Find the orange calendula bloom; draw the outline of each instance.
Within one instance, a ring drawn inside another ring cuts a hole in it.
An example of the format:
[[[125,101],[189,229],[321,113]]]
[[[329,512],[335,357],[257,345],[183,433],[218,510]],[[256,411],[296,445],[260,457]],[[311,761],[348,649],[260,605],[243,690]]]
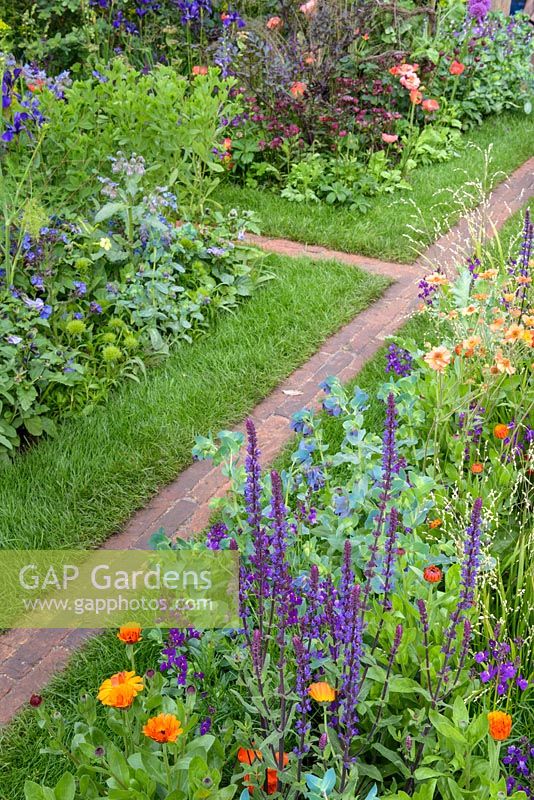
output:
[[[133,622],[134,623],[129,623],[120,627],[117,637],[125,644],[134,644],[140,641],[142,638],[141,634],[142,630],[141,626],[137,623]]]
[[[509,430],[508,425],[502,423],[495,425],[493,430],[494,436],[498,439],[503,440],[509,436]]]
[[[500,711],[493,711],[488,713],[489,733],[492,738],[497,741],[503,741],[510,737],[512,726],[512,717],[507,713]]]
[[[175,715],[162,713],[157,716],[150,718],[147,723],[143,727],[143,731],[144,735],[159,743],[175,742],[178,737],[184,733],[181,723]]]
[[[423,574],[424,580],[430,583],[439,583],[443,576],[442,570],[435,565],[430,565],[424,569]]]
[[[436,529],[442,525],[442,520],[438,518],[436,518],[429,523],[429,527],[432,529]]]
[[[452,357],[450,351],[444,346],[436,347],[424,356],[424,360],[430,368],[438,372],[443,372],[450,362]]]
[[[336,695],[336,690],[326,682],[317,682],[311,684],[308,689],[308,693],[317,703],[330,702],[334,702]]]
[[[474,462],[471,467],[471,472],[476,475],[482,473],[484,469],[483,463],[479,462]]]
[[[112,676],[101,684],[97,697],[103,705],[119,708],[126,708],[130,706],[136,696],[143,690],[144,686],[142,678],[136,675],[134,671],[122,671]]]

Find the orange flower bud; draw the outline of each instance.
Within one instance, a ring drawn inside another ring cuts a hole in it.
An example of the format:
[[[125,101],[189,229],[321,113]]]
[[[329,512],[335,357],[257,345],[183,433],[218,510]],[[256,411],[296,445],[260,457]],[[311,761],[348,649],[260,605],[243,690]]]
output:
[[[512,725],[512,717],[507,713],[499,711],[493,711],[488,713],[489,733],[492,738],[497,741],[501,741],[506,740],[510,736]]]

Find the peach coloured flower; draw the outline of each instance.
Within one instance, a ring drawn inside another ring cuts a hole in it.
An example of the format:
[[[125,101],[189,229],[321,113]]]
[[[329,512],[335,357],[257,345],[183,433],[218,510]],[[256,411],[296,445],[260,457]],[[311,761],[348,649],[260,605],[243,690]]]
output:
[[[470,304],[470,305],[461,309],[461,312],[463,316],[469,316],[475,314],[478,310],[478,306],[474,305],[475,304]]]
[[[270,30],[277,30],[283,26],[283,20],[278,16],[272,16],[267,20],[266,27]]]
[[[424,580],[430,583],[439,583],[443,576],[442,570],[435,565],[431,565],[424,569],[423,574]]]
[[[381,135],[382,141],[386,143],[387,144],[391,144],[397,142],[399,137],[395,134],[391,134],[383,132]]]
[[[316,12],[317,0],[307,0],[307,2],[301,5],[299,9],[304,15],[309,17],[313,16]]]
[[[530,316],[526,314],[523,315],[523,320],[522,320],[525,326],[530,327],[534,326],[534,316]]]
[[[413,89],[415,90],[410,91],[409,97],[412,104],[417,105],[421,104],[423,97],[421,92],[417,90]]]
[[[489,295],[486,293],[473,293],[473,298],[479,301],[484,301],[488,299]]]
[[[443,372],[446,367],[451,362],[451,352],[443,345],[432,350],[424,356],[424,360],[430,368],[438,372]]]
[[[175,715],[162,713],[149,719],[147,723],[143,727],[143,732],[145,736],[157,742],[162,743],[175,742],[178,737],[184,733],[180,720],[179,721]]]
[[[45,80],[41,78],[36,78],[35,82],[29,83],[27,85],[28,89],[33,93],[40,91],[45,85]]]
[[[103,705],[119,708],[126,708],[130,706],[136,696],[143,690],[144,686],[141,677],[137,676],[134,671],[122,671],[112,676],[101,684],[97,697]]]
[[[227,151],[231,150],[232,146],[232,139],[229,137],[227,137],[223,139],[223,147],[225,151]]]
[[[498,350],[495,357],[495,365],[499,373],[505,373],[509,375],[515,374],[516,370],[513,366],[509,358],[503,357],[502,352]]]
[[[480,336],[476,335],[472,335],[463,341],[462,345],[465,350],[472,350],[479,346],[482,341]]]
[[[507,302],[509,303],[514,302],[515,298],[516,300],[516,295],[513,293],[507,293],[503,294],[503,299]]]
[[[121,626],[117,635],[120,641],[126,644],[134,644],[138,642],[142,639],[141,633],[142,631],[141,626],[137,623],[134,622]]]
[[[410,72],[400,78],[400,82],[403,87],[409,90],[415,90],[419,88],[421,82],[418,76],[414,72]]]
[[[500,330],[504,325],[506,320],[502,317],[498,317],[500,318],[496,318],[493,322],[489,324],[489,327],[492,332],[496,332]]]
[[[201,65],[197,65],[192,68],[192,74],[195,76],[203,75],[207,75],[208,73],[208,67],[206,66]]]
[[[494,436],[498,439],[503,440],[509,436],[509,430],[508,425],[501,423],[494,426],[493,432]]]
[[[532,277],[530,276],[519,275],[516,278],[517,283],[524,285],[532,283]]]
[[[465,69],[465,65],[460,62],[456,60],[452,62],[452,63],[449,69],[451,75],[459,76],[463,73]]]
[[[410,73],[414,73],[418,71],[420,65],[416,64],[403,63],[393,67],[389,69],[390,74],[397,76],[399,75],[402,76],[408,75]]]
[[[523,326],[514,323],[505,331],[504,336],[504,342],[515,342],[521,339],[524,332]]]
[[[439,102],[434,99],[428,98],[423,101],[422,106],[423,110],[429,112],[434,112],[438,110],[440,106]]]
[[[471,467],[471,470],[472,474],[482,474],[482,473],[484,469],[484,465],[480,462],[474,462]]]
[[[488,713],[489,734],[495,741],[504,741],[510,737],[512,726],[512,717],[507,713],[500,711],[493,711]]]
[[[315,682],[310,685],[308,689],[308,693],[312,699],[319,703],[328,702],[334,702],[336,695],[336,690],[326,682]]]
[[[478,274],[479,279],[486,280],[491,280],[495,278],[499,272],[495,269],[489,269],[485,271]]]
[[[313,65],[316,61],[315,57],[312,53],[308,54],[304,57],[304,63],[309,66]]]
[[[307,88],[307,84],[305,82],[297,81],[292,84],[289,91],[292,94],[294,98],[302,98]]]
[[[447,315],[447,318],[452,320],[458,318],[458,313],[457,311],[453,309],[454,310],[449,311]]]
[[[519,308],[513,307],[509,309],[509,313],[512,317],[517,319],[521,317],[521,309]]]
[[[444,275],[438,272],[435,272],[425,277],[426,282],[432,285],[437,286],[448,286],[450,282]]]

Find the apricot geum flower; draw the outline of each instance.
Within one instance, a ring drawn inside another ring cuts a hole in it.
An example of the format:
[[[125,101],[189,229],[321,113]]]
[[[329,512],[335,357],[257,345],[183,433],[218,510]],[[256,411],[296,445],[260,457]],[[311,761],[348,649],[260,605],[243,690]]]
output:
[[[141,677],[136,675],[134,671],[123,671],[115,674],[101,684],[97,697],[103,705],[119,708],[128,708],[132,703],[136,696],[145,688]]]
[[[180,720],[173,714],[168,714],[162,713],[149,719],[143,727],[143,732],[145,736],[159,743],[175,742],[178,737],[184,733]]]
[[[452,357],[450,351],[444,346],[442,345],[433,349],[424,356],[424,360],[430,368],[438,372],[443,372],[450,362]]]

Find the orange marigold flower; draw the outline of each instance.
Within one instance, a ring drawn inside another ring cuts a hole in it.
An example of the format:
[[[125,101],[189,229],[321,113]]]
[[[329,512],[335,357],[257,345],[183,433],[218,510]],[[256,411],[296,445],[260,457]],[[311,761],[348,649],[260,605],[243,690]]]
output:
[[[438,566],[434,565],[430,565],[424,569],[423,574],[424,580],[430,583],[439,583],[443,576],[442,570]]]
[[[442,520],[438,518],[436,518],[429,523],[429,527],[432,529],[436,529],[442,525]]]
[[[142,629],[138,623],[132,622],[120,627],[117,637],[125,644],[134,644],[138,642],[142,639],[141,633]]]
[[[438,372],[443,372],[446,367],[451,362],[451,352],[444,346],[436,347],[424,356],[424,360],[430,368]]]
[[[465,68],[464,64],[456,60],[454,60],[451,65],[449,69],[450,74],[456,76],[460,75],[464,72]]]
[[[144,735],[160,743],[175,742],[178,737],[184,733],[181,723],[175,715],[162,713],[149,719],[147,723],[143,727],[143,731]]]
[[[501,423],[495,425],[493,430],[494,436],[498,439],[503,440],[509,436],[509,430],[508,425]]]
[[[502,741],[507,739],[510,735],[512,727],[512,716],[502,711],[493,711],[488,713],[489,733],[492,738],[497,741]]]
[[[103,705],[119,708],[126,708],[130,706],[136,696],[143,690],[144,686],[141,677],[137,676],[134,671],[122,671],[112,676],[101,684],[97,697]]]
[[[336,690],[326,682],[315,682],[310,685],[308,689],[308,693],[315,701],[320,703],[327,702],[334,702],[336,695]]]
[[[476,474],[480,474],[482,473],[484,469],[484,465],[480,462],[474,462],[471,467],[471,472],[476,475]]]

